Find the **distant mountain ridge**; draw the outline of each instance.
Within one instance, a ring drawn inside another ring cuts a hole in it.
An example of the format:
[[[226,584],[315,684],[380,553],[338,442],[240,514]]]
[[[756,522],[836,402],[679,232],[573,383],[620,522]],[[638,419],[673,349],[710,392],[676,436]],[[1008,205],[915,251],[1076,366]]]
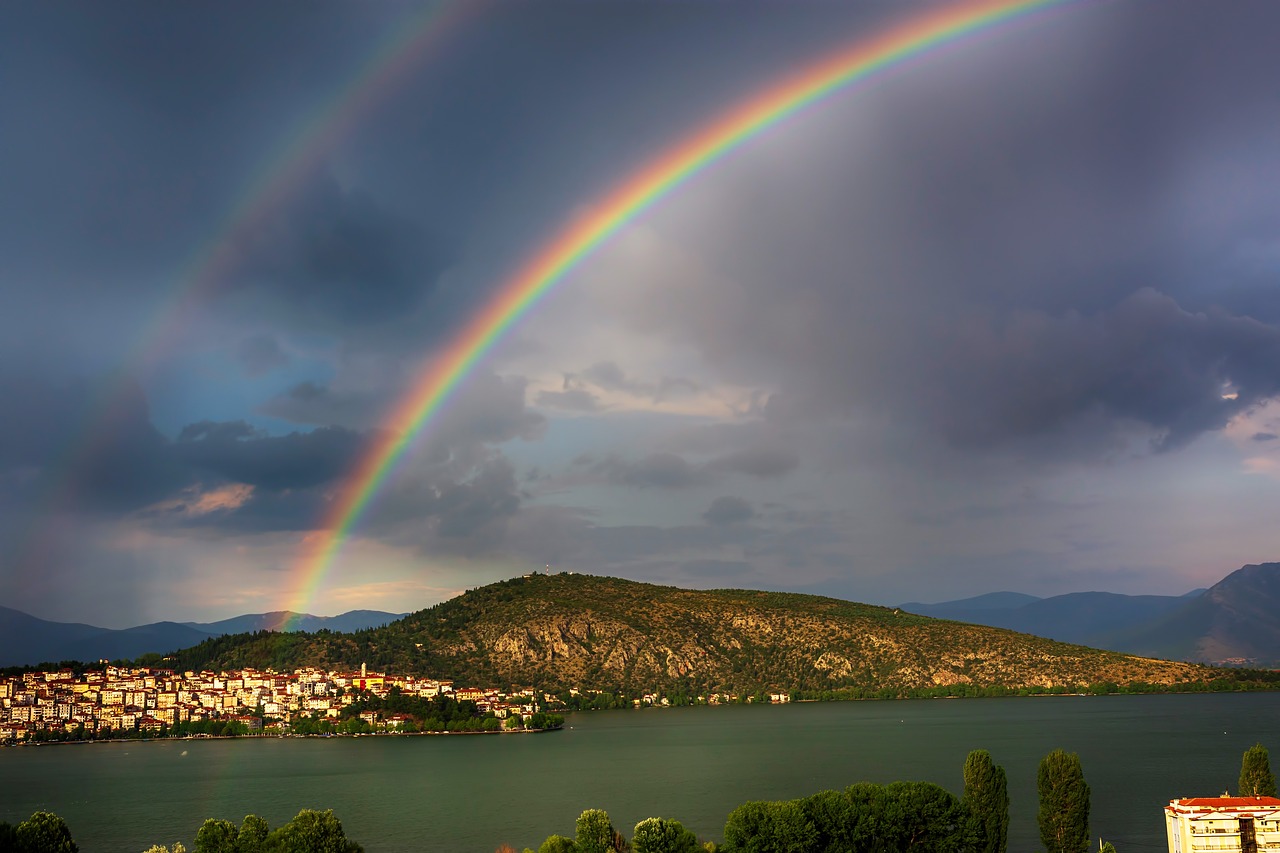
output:
[[[250,614],[210,623],[179,623],[164,621],[123,629],[110,629],[79,623],[64,623],[41,619],[0,605],[0,666],[22,666],[71,660],[85,661],[131,659],[150,653],[163,653],[195,645],[212,637],[261,630],[277,630],[304,631],[330,630],[348,632],[387,624],[404,615],[368,610],[357,610],[330,617],[324,617],[281,611],[264,614]]]
[[[1181,596],[1129,595],[1100,592],[1073,593],[1040,599],[1018,593],[993,593],[968,599],[928,604],[914,602],[901,605],[904,610],[922,615],[1019,631],[1057,640],[1145,656],[1214,664],[1265,666],[1280,664],[1280,562],[1243,566],[1208,589],[1196,590]]]

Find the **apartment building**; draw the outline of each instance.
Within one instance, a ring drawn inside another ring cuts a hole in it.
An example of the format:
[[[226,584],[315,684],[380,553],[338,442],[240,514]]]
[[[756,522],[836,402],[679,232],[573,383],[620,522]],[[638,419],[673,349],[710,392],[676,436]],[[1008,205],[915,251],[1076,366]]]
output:
[[[1169,853],[1280,853],[1280,799],[1273,797],[1232,797],[1225,794],[1219,797],[1175,799],[1170,802],[1165,811]]]

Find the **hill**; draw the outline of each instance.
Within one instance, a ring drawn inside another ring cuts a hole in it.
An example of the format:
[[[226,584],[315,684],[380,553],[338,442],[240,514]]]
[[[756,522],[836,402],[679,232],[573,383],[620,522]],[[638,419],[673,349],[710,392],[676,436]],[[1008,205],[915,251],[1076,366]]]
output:
[[[0,667],[33,665],[50,662],[130,659],[151,653],[162,653],[197,644],[215,636],[265,629],[278,630],[293,616],[290,630],[353,630],[385,624],[403,615],[371,611],[352,611],[333,617],[299,616],[286,611],[264,614],[250,614],[212,623],[179,623],[164,621],[123,629],[110,629],[79,623],[65,623],[46,620],[10,608],[0,607]]]
[[[772,689],[808,691],[904,691],[948,685],[1043,687],[1107,682],[1168,684],[1213,678],[1214,670],[1065,644],[1011,631],[928,618],[899,610],[809,595],[743,590],[695,591],[595,576],[562,574],[514,579],[485,586],[382,627],[348,634],[254,634],[216,638],[168,657],[167,664],[181,669],[257,667],[288,669],[305,666],[352,669],[364,663],[377,669],[455,679],[460,685],[567,687],[749,692]]]

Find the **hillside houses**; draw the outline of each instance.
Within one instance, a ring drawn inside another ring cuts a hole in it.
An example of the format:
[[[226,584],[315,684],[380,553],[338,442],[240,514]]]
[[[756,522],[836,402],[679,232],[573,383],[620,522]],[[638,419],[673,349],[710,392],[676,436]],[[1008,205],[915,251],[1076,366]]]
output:
[[[304,668],[287,673],[250,669],[223,672],[176,672],[172,670],[107,666],[77,676],[72,671],[32,672],[0,678],[0,742],[20,742],[44,733],[55,736],[95,737],[136,731],[161,732],[183,723],[205,720],[238,722],[249,732],[262,731],[266,719],[269,730],[286,731],[290,722],[301,717],[339,717],[344,708],[365,694],[386,698],[394,688],[403,694],[432,699],[440,696],[473,700],[481,712],[503,717],[511,710],[533,713],[532,689],[509,696],[495,689],[455,688],[452,681],[370,672],[363,665],[357,673]]]

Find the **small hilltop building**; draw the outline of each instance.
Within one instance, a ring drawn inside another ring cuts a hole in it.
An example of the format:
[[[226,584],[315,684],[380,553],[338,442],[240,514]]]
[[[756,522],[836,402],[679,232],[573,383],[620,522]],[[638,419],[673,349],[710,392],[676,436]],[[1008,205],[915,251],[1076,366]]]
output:
[[[1251,853],[1280,850],[1280,798],[1259,796],[1231,797],[1225,793],[1219,797],[1175,799],[1164,808],[1169,853]]]

